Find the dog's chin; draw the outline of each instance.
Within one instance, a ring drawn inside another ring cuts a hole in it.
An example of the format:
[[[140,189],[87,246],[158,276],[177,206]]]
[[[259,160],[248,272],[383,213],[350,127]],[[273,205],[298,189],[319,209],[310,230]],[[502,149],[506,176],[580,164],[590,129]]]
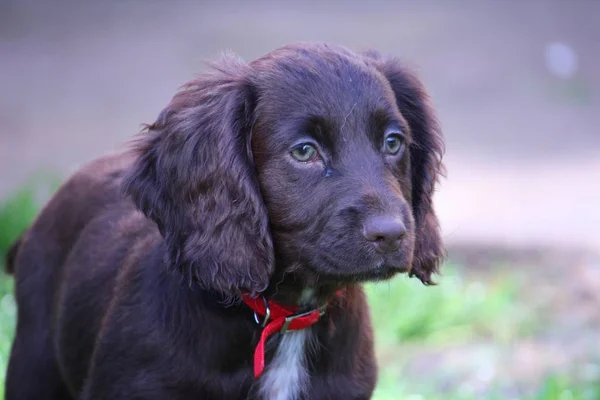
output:
[[[367,267],[363,266],[359,267],[340,269],[342,268],[331,269],[311,268],[317,277],[318,282],[324,284],[351,284],[382,281],[389,280],[398,274],[407,273],[410,269],[409,264],[403,263],[391,263],[380,261]]]
[[[367,270],[358,273],[349,275],[345,278],[354,283],[372,282],[383,281],[393,278],[396,275],[407,271],[407,269],[401,268],[397,268],[390,266],[386,265],[382,265],[372,269]]]

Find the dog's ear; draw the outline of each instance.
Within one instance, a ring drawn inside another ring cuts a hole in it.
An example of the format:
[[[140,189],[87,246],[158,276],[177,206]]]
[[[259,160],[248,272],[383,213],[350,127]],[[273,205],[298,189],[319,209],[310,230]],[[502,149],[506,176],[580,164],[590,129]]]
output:
[[[231,294],[246,291],[256,293],[265,290],[274,267],[273,248],[268,219],[255,173],[250,141],[256,95],[247,78],[246,65],[232,56],[225,56],[220,62],[212,65],[212,70],[202,75],[182,88],[134,146],[137,159],[125,178],[123,188],[142,212],[157,225],[167,245],[167,265],[182,271],[191,279],[195,279],[204,287]]]
[[[440,176],[445,173],[442,158],[444,150],[444,143],[442,134],[438,124],[428,95],[419,79],[398,60],[394,59],[384,59],[377,52],[369,51],[364,53],[367,62],[372,62],[388,81],[395,95],[397,106],[409,125],[412,136],[412,143],[410,149],[410,163],[412,186],[411,200],[416,224],[414,259],[410,275],[418,277],[425,285],[433,284],[431,275],[437,271],[445,256],[439,224],[432,202],[433,195]]]

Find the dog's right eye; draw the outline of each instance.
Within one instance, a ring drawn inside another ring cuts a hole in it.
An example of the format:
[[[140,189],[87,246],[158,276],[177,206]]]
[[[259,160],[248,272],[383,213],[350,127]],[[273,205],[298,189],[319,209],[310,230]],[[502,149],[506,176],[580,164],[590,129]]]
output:
[[[293,148],[291,152],[292,157],[298,161],[303,162],[310,162],[315,160],[318,155],[318,152],[314,145],[307,143],[302,143]]]

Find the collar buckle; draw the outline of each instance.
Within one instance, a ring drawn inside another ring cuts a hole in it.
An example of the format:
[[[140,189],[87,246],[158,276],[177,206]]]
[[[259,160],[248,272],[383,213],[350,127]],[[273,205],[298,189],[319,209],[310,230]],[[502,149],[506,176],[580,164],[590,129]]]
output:
[[[269,320],[271,315],[271,311],[267,300],[264,296],[261,296],[262,299],[264,303],[265,310],[265,314],[264,318],[261,323],[259,316],[255,310],[254,312],[254,318],[256,323],[263,328],[264,328]]]

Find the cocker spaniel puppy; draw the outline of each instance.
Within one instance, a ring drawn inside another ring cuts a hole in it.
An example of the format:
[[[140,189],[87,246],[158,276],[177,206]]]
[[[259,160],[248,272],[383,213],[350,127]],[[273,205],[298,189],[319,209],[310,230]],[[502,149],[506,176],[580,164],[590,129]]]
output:
[[[6,400],[73,399],[88,400],[149,399],[369,399],[375,387],[377,372],[369,314],[361,284],[407,273],[430,285],[444,253],[431,197],[442,168],[443,140],[422,83],[397,60],[385,58],[374,52],[357,53],[333,45],[304,43],[285,46],[247,64],[228,54],[203,75],[185,85],[133,145],[133,151],[100,158],[80,170],[62,186],[11,250],[6,265],[16,276],[18,323],[7,374]]]

